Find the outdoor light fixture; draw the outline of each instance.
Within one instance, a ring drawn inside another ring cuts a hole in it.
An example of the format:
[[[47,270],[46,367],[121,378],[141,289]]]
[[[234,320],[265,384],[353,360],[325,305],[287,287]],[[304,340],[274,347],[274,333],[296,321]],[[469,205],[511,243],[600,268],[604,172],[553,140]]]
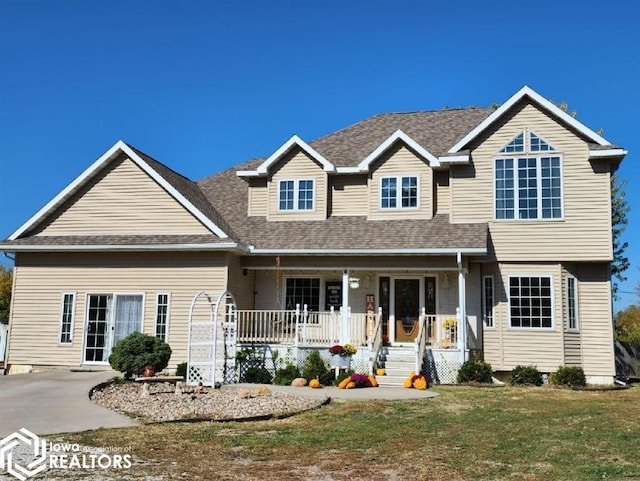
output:
[[[350,288],[354,289],[358,289],[360,285],[359,282],[359,278],[355,277],[351,277],[348,279]]]

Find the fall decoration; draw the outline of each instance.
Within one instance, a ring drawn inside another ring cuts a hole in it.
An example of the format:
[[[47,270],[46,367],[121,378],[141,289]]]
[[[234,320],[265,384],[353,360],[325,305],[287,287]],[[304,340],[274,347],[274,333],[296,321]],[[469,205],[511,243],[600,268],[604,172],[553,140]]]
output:
[[[341,381],[338,385],[338,389],[348,389],[370,387],[377,387],[378,385],[376,380],[374,376],[370,376],[363,374],[352,374]]]
[[[309,381],[309,387],[312,388],[316,389],[321,387],[320,381],[317,379],[311,379],[313,380]]]
[[[428,387],[428,379],[426,375],[422,374],[415,374],[415,372],[411,372],[411,373],[405,380],[403,384],[405,388],[413,388],[421,390],[426,390]]]

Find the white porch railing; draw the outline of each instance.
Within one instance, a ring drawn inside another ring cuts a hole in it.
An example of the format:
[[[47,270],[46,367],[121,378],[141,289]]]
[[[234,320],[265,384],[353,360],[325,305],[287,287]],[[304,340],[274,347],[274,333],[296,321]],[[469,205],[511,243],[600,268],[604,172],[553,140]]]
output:
[[[238,310],[238,342],[245,343],[286,344],[298,346],[321,345],[330,345],[340,342],[341,335],[345,335],[341,331],[343,312],[334,310],[319,312],[308,311],[305,306],[294,310]],[[353,344],[360,345],[366,345],[366,313],[352,313],[349,308],[346,313],[349,329],[348,336]]]

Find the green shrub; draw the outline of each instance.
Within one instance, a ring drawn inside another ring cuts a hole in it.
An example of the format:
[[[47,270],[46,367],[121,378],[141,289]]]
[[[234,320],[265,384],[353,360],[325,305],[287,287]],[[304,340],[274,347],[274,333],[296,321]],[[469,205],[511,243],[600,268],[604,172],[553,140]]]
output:
[[[287,363],[285,367],[277,370],[273,382],[274,384],[286,386],[290,385],[293,380],[297,378],[301,377],[301,373],[298,367],[291,363]]]
[[[334,379],[334,372],[329,367],[327,362],[323,360],[318,350],[313,350],[308,356],[302,368],[302,376],[309,381],[316,378],[324,385],[331,385]]]
[[[272,376],[268,369],[261,367],[249,367],[244,371],[243,375],[240,380],[241,382],[259,384],[272,384]]]
[[[536,366],[531,365],[529,366],[518,365],[511,371],[510,376],[510,384],[515,385],[531,385],[540,386],[543,382],[542,375]]]
[[[135,332],[117,342],[113,348],[108,360],[110,365],[113,369],[124,373],[125,378],[129,378],[142,375],[147,365],[153,366],[156,372],[162,371],[168,364],[172,352],[170,346],[161,339],[138,332]]]
[[[554,385],[568,387],[584,387],[586,384],[586,378],[583,369],[580,367],[559,367],[558,370],[550,375],[549,382]]]
[[[183,363],[178,364],[176,368],[176,376],[182,376],[186,381],[187,373],[187,362],[183,362]]]
[[[480,359],[472,359],[474,360],[465,361],[459,369],[456,382],[461,383],[475,382],[484,383],[492,383],[492,369],[490,364],[485,362]]]

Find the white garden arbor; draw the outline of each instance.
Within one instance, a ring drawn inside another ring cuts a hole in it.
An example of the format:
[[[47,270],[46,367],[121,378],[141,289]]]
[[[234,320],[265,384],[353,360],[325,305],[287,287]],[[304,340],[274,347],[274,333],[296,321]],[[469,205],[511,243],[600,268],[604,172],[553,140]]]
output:
[[[236,365],[236,354],[238,315],[237,305],[234,297],[230,291],[226,291],[217,295],[213,295],[205,291],[201,291],[195,295],[192,301],[189,313],[187,369],[186,384],[191,385],[215,386],[226,383],[232,383],[237,381]]]

